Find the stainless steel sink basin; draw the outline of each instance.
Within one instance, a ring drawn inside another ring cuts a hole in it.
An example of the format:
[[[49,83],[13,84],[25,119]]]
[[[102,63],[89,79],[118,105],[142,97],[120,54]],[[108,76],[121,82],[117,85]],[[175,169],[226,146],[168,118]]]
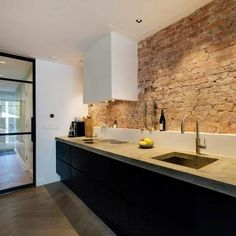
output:
[[[164,161],[170,163],[179,165],[196,169],[199,169],[208,165],[218,160],[219,159],[213,158],[211,158],[204,156],[195,155],[182,153],[174,152],[170,153],[169,153],[162,156],[154,157],[152,159]]]

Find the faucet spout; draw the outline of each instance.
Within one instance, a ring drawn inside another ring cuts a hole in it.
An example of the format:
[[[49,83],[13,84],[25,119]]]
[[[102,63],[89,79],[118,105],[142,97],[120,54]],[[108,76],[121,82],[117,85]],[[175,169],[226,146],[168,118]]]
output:
[[[205,149],[207,148],[206,144],[206,140],[204,138],[204,145],[201,144],[200,134],[198,133],[200,133],[199,130],[199,123],[197,119],[196,122],[196,136],[195,140],[196,146],[196,154],[202,154],[200,153],[201,149]],[[184,117],[181,122],[181,134],[184,134],[185,130],[185,120],[190,116],[192,115],[189,114],[185,116]]]
[[[185,115],[181,122],[181,134],[184,134],[185,130],[185,121],[190,115],[191,114],[187,114],[186,117]]]

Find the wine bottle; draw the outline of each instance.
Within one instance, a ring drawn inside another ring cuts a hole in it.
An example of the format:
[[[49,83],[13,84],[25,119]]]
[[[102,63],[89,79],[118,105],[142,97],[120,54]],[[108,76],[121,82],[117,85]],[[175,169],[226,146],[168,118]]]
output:
[[[166,129],[166,122],[163,109],[161,109],[161,114],[159,123],[160,127],[160,131],[165,131]]]

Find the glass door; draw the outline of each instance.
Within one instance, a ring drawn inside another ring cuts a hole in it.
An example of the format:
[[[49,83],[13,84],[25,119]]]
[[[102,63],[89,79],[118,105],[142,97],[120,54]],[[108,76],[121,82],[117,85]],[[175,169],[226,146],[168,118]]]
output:
[[[0,193],[34,185],[35,183],[35,103],[35,60],[27,58],[0,53]]]

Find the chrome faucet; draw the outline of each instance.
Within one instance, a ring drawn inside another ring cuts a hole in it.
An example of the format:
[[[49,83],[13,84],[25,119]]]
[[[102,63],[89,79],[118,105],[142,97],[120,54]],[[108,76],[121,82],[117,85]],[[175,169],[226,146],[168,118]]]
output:
[[[205,137],[204,140],[204,145],[201,144],[201,141],[199,133],[199,123],[196,119],[196,136],[195,140],[196,144],[196,154],[201,154],[200,150],[202,149],[206,149],[207,147]],[[185,130],[185,120],[191,115],[189,114],[187,115],[182,119],[181,124],[181,134],[184,134]]]
[[[199,134],[199,123],[200,122],[196,121],[196,154],[201,154],[200,150],[202,149],[206,149],[207,147],[206,143],[206,139],[204,137],[204,145],[201,145],[201,140]]]

